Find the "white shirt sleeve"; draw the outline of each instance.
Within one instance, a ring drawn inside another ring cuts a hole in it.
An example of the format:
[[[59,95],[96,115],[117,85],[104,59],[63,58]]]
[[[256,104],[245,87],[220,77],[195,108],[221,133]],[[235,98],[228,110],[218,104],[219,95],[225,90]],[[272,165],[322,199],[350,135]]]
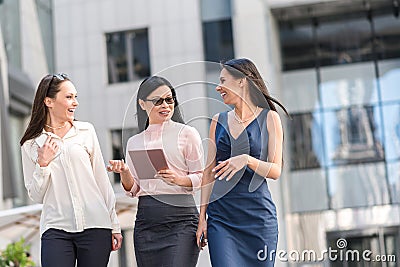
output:
[[[203,172],[203,150],[201,138],[197,130],[191,127],[187,128],[191,130],[187,134],[187,140],[184,153],[185,158],[188,169],[188,176],[192,183],[192,190],[195,191],[201,188],[201,184]]]
[[[107,173],[104,161],[97,136],[94,127],[89,130],[91,130],[93,145],[93,151],[91,156],[92,160],[92,165],[94,176],[98,184],[100,190],[104,198],[107,207],[109,212],[112,225],[112,233],[121,233],[120,227],[115,208],[116,199],[115,201],[115,195],[108,176]]]
[[[21,148],[22,160],[24,180],[25,186],[27,190],[29,196],[34,202],[39,203],[43,203],[44,196],[48,187],[50,183],[51,177],[51,170],[50,164],[46,167],[42,167],[31,158],[31,141],[26,141]]]

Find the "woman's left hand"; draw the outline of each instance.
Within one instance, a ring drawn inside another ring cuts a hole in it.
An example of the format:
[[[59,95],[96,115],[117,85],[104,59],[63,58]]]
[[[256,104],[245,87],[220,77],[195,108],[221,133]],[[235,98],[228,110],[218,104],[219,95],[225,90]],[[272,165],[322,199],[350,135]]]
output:
[[[182,185],[183,179],[183,177],[179,176],[176,172],[170,169],[164,169],[166,170],[161,170],[156,173],[155,178],[160,178],[165,182],[168,184],[173,185]]]
[[[118,233],[114,233],[113,235],[112,233],[112,251],[115,251],[121,248],[122,244],[122,238],[123,240],[122,234]]]
[[[228,182],[234,175],[236,173],[247,165],[249,156],[247,154],[243,154],[228,159],[224,161],[220,161],[216,167],[214,167],[212,171],[216,173],[214,178],[218,178],[220,180],[221,180],[225,178]]]

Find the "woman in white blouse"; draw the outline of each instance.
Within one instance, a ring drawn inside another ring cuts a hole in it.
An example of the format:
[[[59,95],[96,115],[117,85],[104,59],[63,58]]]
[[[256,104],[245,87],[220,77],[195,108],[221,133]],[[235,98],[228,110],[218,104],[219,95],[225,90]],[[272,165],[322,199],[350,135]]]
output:
[[[116,250],[121,247],[122,237],[115,209],[115,196],[107,174],[97,137],[94,128],[90,123],[75,121],[74,114],[78,105],[77,92],[73,84],[65,74],[52,74],[44,76],[38,86],[34,100],[30,122],[20,142],[21,146],[25,186],[31,199],[38,203],[43,203],[40,225],[41,243],[41,263],[42,267],[51,266],[67,267],[82,266],[107,266],[111,250]]]

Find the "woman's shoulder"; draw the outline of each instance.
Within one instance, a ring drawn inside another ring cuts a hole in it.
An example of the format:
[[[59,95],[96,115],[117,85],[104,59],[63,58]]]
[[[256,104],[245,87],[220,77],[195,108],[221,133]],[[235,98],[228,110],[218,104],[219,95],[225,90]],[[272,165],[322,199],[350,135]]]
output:
[[[278,112],[273,110],[268,110],[267,116],[266,121],[267,119],[267,123],[268,129],[273,129],[280,128],[280,129],[282,128],[282,124],[280,116]]]
[[[175,132],[182,138],[186,138],[190,140],[193,139],[198,139],[200,138],[200,134],[198,130],[193,126],[177,122],[173,122],[174,132]]]
[[[178,129],[179,129],[180,132],[196,132],[196,133],[198,132],[196,128],[193,126],[186,124],[178,122],[171,122],[173,123],[172,125]]]
[[[141,132],[130,137],[127,142],[127,147],[135,146],[135,144],[137,144],[139,139],[140,140],[143,139],[144,131]]]
[[[214,114],[211,120],[211,125],[216,125],[219,121],[220,119],[224,120],[223,119],[228,117],[229,112],[232,112],[230,111],[225,111],[221,112]]]
[[[267,119],[270,119],[275,121],[278,120],[280,121],[280,116],[278,112],[273,110],[266,109],[267,113]]]
[[[30,147],[34,144],[34,140],[38,137],[27,140],[23,143],[22,148],[25,148],[26,149]]]

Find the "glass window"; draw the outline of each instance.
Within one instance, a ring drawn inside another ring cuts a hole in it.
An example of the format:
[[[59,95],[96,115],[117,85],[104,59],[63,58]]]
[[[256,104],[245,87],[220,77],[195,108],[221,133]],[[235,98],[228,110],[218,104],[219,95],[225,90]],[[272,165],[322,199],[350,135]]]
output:
[[[113,83],[133,81],[150,75],[150,60],[148,38],[148,34],[147,29],[142,29],[140,30],[111,33],[106,34],[107,52],[108,76],[109,83]]]
[[[0,25],[2,32],[2,37],[4,41],[4,47],[6,54],[8,63],[13,66],[17,68],[22,68],[22,59],[23,55],[22,50],[23,40],[23,36],[22,34],[23,30],[27,33],[31,33],[27,29],[21,29],[22,25],[22,19],[21,5],[20,1],[14,1],[4,1],[0,6]],[[35,37],[38,38],[38,36]]]
[[[7,192],[3,195],[5,198],[9,197],[13,197],[13,206],[19,206],[26,205],[29,201],[25,186],[24,181],[22,170],[21,153],[21,148],[19,144],[20,139],[25,129],[25,117],[15,114],[11,113],[9,117],[9,142],[10,140],[9,148],[13,151],[9,151],[8,155],[10,164],[8,167],[12,175],[12,191]]]
[[[54,52],[54,41],[53,43],[54,37],[53,27],[54,27],[53,23],[53,19],[52,0],[36,0],[36,5],[40,26],[42,41],[44,48],[44,53],[46,53],[46,60],[50,73],[55,71],[54,57],[55,59]]]
[[[139,132],[137,128],[128,128],[130,129],[126,129],[120,130],[122,129],[111,130],[112,150],[112,158],[115,159],[125,159],[126,162],[125,156],[126,152],[127,151],[125,151],[128,139],[135,134]],[[114,183],[119,183],[120,181],[120,175],[116,173],[114,173]]]
[[[357,107],[345,108],[334,111],[328,111],[324,113],[323,118],[325,130],[325,142],[327,157],[327,164],[331,165],[352,164],[357,163],[382,161],[384,158],[384,154],[381,136],[381,131],[382,125],[377,107],[367,106],[362,107]]]
[[[291,115],[293,119],[288,121],[290,148],[290,164],[291,170],[305,169],[312,168],[317,168],[323,165],[322,135],[321,131],[322,127],[321,122],[321,117],[319,113],[305,113],[301,114],[293,114]]]
[[[231,16],[231,0],[221,0],[217,1],[213,0],[202,0],[200,1],[201,9],[202,21],[204,22],[209,21],[213,21],[230,18]]]
[[[373,63],[362,63],[358,64],[354,64],[339,66],[333,66],[321,68],[321,78],[320,91],[322,104],[324,108],[331,108],[354,105],[358,105],[373,104],[378,102],[378,96],[375,78],[375,72]]]
[[[282,90],[283,102],[285,106],[290,113],[309,112],[314,110],[318,110],[320,106],[318,98],[318,90],[317,77],[316,73],[314,69],[309,69],[305,70],[300,70],[285,72],[283,74],[283,81]]]
[[[283,74],[282,90],[283,100],[294,119],[287,122],[289,138],[287,140],[290,151],[290,162],[291,176],[302,179],[290,179],[289,189],[303,191],[313,194],[310,189],[298,182],[303,179],[310,179],[305,172],[311,171],[321,171],[321,176],[325,176],[329,191],[328,198],[329,208],[341,208],[380,205],[391,203],[391,196],[394,203],[399,203],[400,174],[398,173],[400,156],[400,91],[398,87],[400,80],[400,18],[392,3],[383,3],[371,5],[371,18],[363,5],[349,2],[340,7],[349,11],[344,13],[333,10],[319,10],[313,5],[305,6],[300,10],[296,8],[279,8],[272,11],[279,23]],[[293,199],[292,211],[313,210],[317,209],[316,205],[305,199],[300,203]],[[350,12],[346,7],[354,9]]]
[[[378,205],[389,204],[389,192],[385,177],[385,168],[383,163],[377,164],[361,164],[330,168],[328,171],[329,194],[331,198],[331,208],[336,209],[354,207],[360,207]]]
[[[297,69],[310,68],[314,68],[316,65],[316,54],[313,36],[312,25],[310,24],[304,24],[304,25],[294,22],[289,21],[287,22],[280,22],[280,39],[281,43],[282,63],[282,67],[285,71]]]
[[[393,203],[400,203],[400,162],[397,162],[393,163],[389,163],[388,166],[388,177],[389,187]]]
[[[225,20],[213,21],[207,22],[203,22],[203,35],[205,59],[207,61],[219,62],[222,60],[228,60],[234,58],[233,37],[232,30],[232,26],[231,19],[227,19]]]
[[[396,160],[400,159],[400,104],[395,104],[391,105],[384,105],[383,108],[384,129],[385,131],[385,156],[387,161]]]
[[[378,14],[373,17],[374,28],[376,37],[375,42],[376,49],[379,60],[385,59],[396,58],[400,58],[400,19],[398,13],[396,17],[393,12],[389,13]]]
[[[321,210],[328,209],[328,198],[327,194],[326,181],[325,177],[326,175],[324,171],[320,169],[321,170],[309,170],[292,172],[290,179],[290,197],[291,211],[294,212],[316,211]]]
[[[392,12],[394,7],[388,1],[381,9],[372,10],[372,21],[369,20],[365,11],[365,6],[360,4],[358,8],[353,7],[354,12],[341,13],[321,14],[326,12],[316,9],[310,5],[309,11],[314,11],[312,13],[320,11],[320,15],[314,14],[314,18],[301,13],[301,9],[276,9],[272,11],[278,19],[280,35],[282,58],[282,70],[290,70],[306,68],[313,68],[317,66],[322,66],[339,65],[352,63],[395,58],[400,58],[400,17]]]
[[[397,266],[395,259],[399,260],[399,246],[400,242],[399,235],[399,231],[398,229],[397,233],[388,233],[384,235],[384,249],[381,249],[381,251],[384,251],[384,254],[387,255],[395,256],[396,258],[391,257],[391,260],[388,260],[387,267],[393,267]]]
[[[356,17],[352,18],[347,15],[346,17],[341,17],[323,18],[319,19],[319,24],[317,28],[318,52],[318,59],[321,66],[334,65],[352,63],[365,61],[369,61],[373,58],[372,55],[371,27],[366,15],[362,17]],[[356,16],[361,16],[357,14]]]
[[[391,60],[379,61],[378,65],[379,67],[380,77],[379,77],[382,99],[382,101],[400,101],[400,91],[398,87],[400,83],[400,60],[398,59],[396,60]]]

